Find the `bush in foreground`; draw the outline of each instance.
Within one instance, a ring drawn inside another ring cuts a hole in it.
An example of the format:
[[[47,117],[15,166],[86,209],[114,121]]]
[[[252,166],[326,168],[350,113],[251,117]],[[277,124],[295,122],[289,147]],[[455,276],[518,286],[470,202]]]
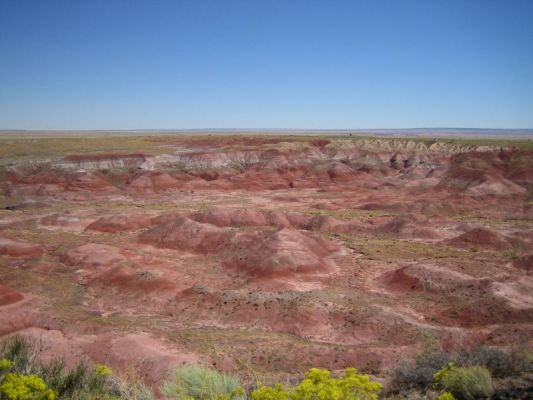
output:
[[[244,396],[244,391],[236,378],[211,369],[198,366],[185,366],[176,369],[172,380],[165,383],[163,387],[163,392],[169,399],[184,400],[229,400],[238,399]]]
[[[490,373],[487,368],[478,366],[466,367],[456,367],[452,362],[448,366],[439,371],[435,375],[435,383],[450,393],[457,398],[467,400],[473,400],[483,398],[487,398],[491,396],[494,390]]]
[[[54,359],[47,363],[41,363],[38,359],[38,352],[33,342],[20,336],[13,336],[4,340],[0,348],[0,400],[121,400],[154,400],[151,391],[138,381],[132,382],[126,381],[113,374],[111,369],[104,365],[98,364],[92,367],[82,362],[73,368],[67,368],[62,360]]]
[[[438,400],[455,400],[455,397],[449,392],[443,392],[442,395],[441,393],[437,399]]]
[[[473,349],[456,353],[450,353],[430,351],[426,351],[422,353],[412,362],[401,362],[394,371],[390,389],[395,392],[416,388],[424,390],[430,388],[433,383],[433,377],[435,373],[444,368],[451,362],[460,367],[465,367],[478,366],[486,368],[493,377],[500,378],[520,375],[531,371],[531,362],[527,357],[525,353],[517,352],[505,352],[501,350],[484,346],[480,346]]]
[[[381,389],[382,385],[378,382],[371,381],[368,375],[358,374],[356,369],[352,368],[346,369],[344,375],[339,378],[332,378],[329,370],[313,368],[307,373],[305,378],[295,387],[284,387],[281,383],[271,387],[263,386],[252,392],[251,397],[252,400],[359,400],[376,400]]]
[[[451,355],[443,352],[423,352],[412,362],[403,361],[395,368],[391,386],[398,390],[403,390],[413,388],[424,389],[430,387],[434,381],[434,374],[447,365],[451,359]]]
[[[510,352],[506,352],[498,349],[485,346],[480,346],[470,350],[464,351],[458,354],[456,358],[456,364],[460,366],[478,365],[486,367],[490,372],[492,376],[500,378],[519,375],[524,372],[527,372],[530,368],[528,360],[524,353],[520,353],[516,351]]]

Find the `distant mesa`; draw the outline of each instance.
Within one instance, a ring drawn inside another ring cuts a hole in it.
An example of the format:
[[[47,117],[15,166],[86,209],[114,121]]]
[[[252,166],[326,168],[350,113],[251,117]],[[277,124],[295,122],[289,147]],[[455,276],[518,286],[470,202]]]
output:
[[[54,166],[62,168],[77,168],[102,170],[114,168],[138,168],[146,159],[146,155],[141,153],[122,154],[112,153],[106,154],[84,154],[70,155],[55,163]]]

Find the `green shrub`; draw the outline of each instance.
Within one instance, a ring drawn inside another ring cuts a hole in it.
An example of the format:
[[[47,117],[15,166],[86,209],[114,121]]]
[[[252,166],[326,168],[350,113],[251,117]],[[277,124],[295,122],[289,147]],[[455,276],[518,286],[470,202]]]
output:
[[[481,366],[488,369],[493,377],[499,378],[518,375],[532,371],[532,362],[527,357],[526,353],[514,352],[505,352],[501,350],[484,346],[480,346],[475,348],[457,353],[451,353],[428,351],[422,353],[412,362],[403,361],[398,364],[394,371],[389,391],[396,392],[412,388],[427,389],[433,384],[433,375],[446,366],[451,360],[459,367]]]
[[[356,369],[352,368],[346,369],[344,375],[339,378],[332,378],[329,370],[313,368],[307,373],[305,378],[295,387],[291,388],[287,388],[279,384],[272,387],[267,387],[263,386],[252,392],[251,396],[252,400],[362,400],[377,400],[379,391],[383,388],[381,384],[377,382],[371,381],[368,375],[358,374]]]
[[[517,375],[528,371],[531,367],[526,357],[523,353],[515,352],[505,352],[498,349],[485,346],[480,346],[473,349],[459,353],[456,358],[457,365],[462,366],[468,366],[477,365],[486,367],[491,373],[492,377],[505,377]]]
[[[418,356],[413,363],[404,361],[400,362],[393,372],[393,376],[391,384],[392,389],[397,391],[412,388],[418,388],[425,389],[432,385],[434,380],[434,374],[447,365],[451,359],[451,354],[440,352],[425,351]]]
[[[490,397],[493,392],[492,378],[488,369],[479,366],[465,367],[456,367],[452,362],[448,366],[439,371],[435,375],[435,384],[450,392],[457,398],[467,400],[472,400]]]
[[[112,392],[119,398],[125,400],[153,400],[153,395],[152,390],[143,383],[138,377],[135,368],[131,365],[126,377],[118,376],[115,374],[108,375],[106,379],[112,389]]]
[[[4,339],[0,348],[0,356],[4,359],[10,361],[12,365],[10,367],[11,372],[22,374],[29,374],[36,373],[38,369],[38,365],[35,348],[35,344],[31,340],[18,335],[14,335]]]
[[[164,382],[163,390],[164,394],[171,399],[184,400],[194,399],[197,400],[229,400],[243,397],[244,392],[237,378],[226,374],[220,373],[214,370],[198,366],[187,366],[177,368],[171,381]]]

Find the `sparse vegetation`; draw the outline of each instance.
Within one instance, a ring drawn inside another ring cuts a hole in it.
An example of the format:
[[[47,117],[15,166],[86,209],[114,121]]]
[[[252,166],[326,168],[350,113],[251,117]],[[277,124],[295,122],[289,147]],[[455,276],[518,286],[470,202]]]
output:
[[[411,362],[402,362],[394,372],[392,388],[384,396],[451,400],[454,394],[434,385],[434,374],[453,361],[459,368],[486,367],[495,383],[495,398],[509,381],[525,382],[532,365],[523,354],[484,347],[458,353],[436,352],[440,348],[458,348],[475,339],[478,328],[495,344],[527,342],[530,303],[525,276],[530,270],[528,239],[532,201],[512,183],[531,189],[527,151],[464,153],[464,168],[475,178],[487,175],[480,193],[440,187],[454,154],[497,141],[472,140],[466,148],[460,140],[421,138],[332,137],[192,135],[36,135],[19,133],[0,139],[0,179],[3,191],[0,197],[1,237],[20,239],[43,247],[42,256],[27,259],[14,255],[0,255],[1,286],[6,287],[7,324],[62,330],[65,325],[81,335],[95,335],[82,351],[93,357],[100,343],[109,349],[109,361],[113,366],[129,342],[141,344],[132,355],[131,365],[143,365],[143,376],[154,382],[169,374],[167,350],[194,354],[216,366],[235,368],[234,387],[244,386],[250,395],[294,400],[301,373],[316,365],[332,371],[329,380],[343,379],[338,371],[359,359],[361,371],[386,378],[391,353],[427,343],[428,350]],[[9,377],[9,385],[35,387],[34,397],[47,395],[65,399],[151,399],[152,393],[133,372],[112,371],[107,365],[82,364],[67,368],[61,361],[39,362],[23,342],[10,344],[0,356],[2,375],[35,376],[45,384],[30,385],[34,379]],[[210,248],[203,254],[175,249],[135,244],[142,233],[174,221],[179,217],[211,225],[213,240],[202,240],[197,231],[190,234]],[[291,232],[267,249],[283,249],[273,265],[304,265],[264,280],[232,261],[282,226]],[[38,161],[114,154],[169,155],[150,160],[150,169],[132,169],[108,164],[77,171]],[[218,385],[202,371],[194,383],[171,379],[166,388],[176,385],[170,398],[229,398],[241,395],[232,389],[210,390]],[[67,256],[71,250],[88,243],[114,246],[126,259],[106,268],[88,268]],[[148,227],[111,232],[88,229],[94,221],[117,216],[151,220]],[[507,243],[501,248],[482,243],[455,245],[450,240],[479,225]],[[298,232],[307,237],[326,242],[319,269],[307,268],[308,245],[301,249]],[[230,249],[218,243],[218,231],[227,232],[239,247]],[[502,196],[497,192],[510,186],[517,196]],[[179,390],[191,386],[199,389],[194,395]],[[97,177],[110,184],[101,192]],[[436,145],[427,155],[421,144]],[[154,362],[143,361],[155,349]],[[253,387],[260,380],[273,385]],[[217,218],[198,218],[212,212]],[[177,153],[183,160],[172,163]],[[131,341],[120,336],[132,333]],[[318,389],[307,397],[318,397]]]
[[[237,378],[208,368],[193,365],[177,368],[174,372],[173,379],[164,383],[163,392],[169,399],[182,400],[231,400],[243,398],[244,392]]]
[[[413,389],[426,391],[437,388],[447,391],[457,399],[474,399],[492,392],[492,378],[505,378],[513,376],[520,376],[530,372],[532,365],[526,354],[518,351],[508,352],[484,346],[480,346],[475,348],[457,353],[449,353],[429,350],[422,353],[412,362],[402,361],[395,369],[389,391],[398,393]]]
[[[0,400],[115,400],[119,399],[130,400],[152,400],[153,396],[150,390],[143,384],[137,381],[129,382],[114,374],[108,366],[101,364],[91,366],[85,362],[81,362],[73,368],[67,368],[61,359],[53,359],[46,364],[38,360],[38,350],[34,342],[21,336],[12,336],[3,341],[0,352]]]
[[[398,391],[413,388],[425,389],[431,386],[434,380],[434,374],[436,373],[450,362],[451,358],[450,354],[442,352],[438,352],[426,351],[419,355],[414,362],[401,361],[395,369],[392,381],[392,387]]]
[[[437,372],[434,377],[436,385],[441,387],[452,394],[456,398],[467,400],[472,400],[489,397],[494,392],[491,375],[488,369],[480,366],[462,367],[456,367],[454,363],[449,363],[446,367]]]

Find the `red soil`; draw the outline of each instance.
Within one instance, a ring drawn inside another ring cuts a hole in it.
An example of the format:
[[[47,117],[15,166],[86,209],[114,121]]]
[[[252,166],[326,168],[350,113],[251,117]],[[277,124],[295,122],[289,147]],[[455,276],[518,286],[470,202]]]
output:
[[[480,343],[492,345],[531,344],[533,312],[531,269],[531,184],[531,151],[476,148],[456,144],[380,139],[226,137],[215,135],[198,138],[183,136],[150,137],[150,141],[161,144],[156,155],[144,154],[145,148],[131,154],[73,155],[57,162],[21,160],[0,169],[0,234],[0,275],[10,286],[0,284],[0,335],[17,331],[43,340],[48,354],[61,354],[72,360],[85,356],[120,369],[133,362],[146,381],[159,384],[174,367],[183,362],[202,362],[242,374],[251,369],[271,376],[294,377],[309,367],[380,369],[384,376],[401,356],[414,356],[432,337],[440,348],[456,350]],[[46,245],[46,250],[18,237]]]
[[[104,272],[96,277],[91,283],[91,285],[100,285],[117,288],[123,292],[142,292],[147,293],[173,290],[177,287],[173,283],[158,277],[147,271],[135,271],[128,267],[122,266],[118,266]]]
[[[139,237],[140,242],[154,245],[159,247],[170,248],[178,250],[190,251],[202,253],[210,253],[215,252],[221,247],[227,244],[234,233],[220,229],[213,225],[196,222],[184,217],[180,217],[174,221],[159,226],[142,233]]]
[[[174,178],[168,174],[159,172],[144,172],[133,175],[128,185],[129,190],[137,192],[145,193],[156,192],[154,193],[170,190],[176,190],[182,187],[183,183]]]
[[[0,255],[5,255],[10,257],[26,259],[39,257],[43,255],[44,251],[41,245],[31,243],[19,240],[18,239],[0,238]]]
[[[533,273],[533,254],[530,254],[525,256],[517,258],[517,259],[512,262],[513,267],[523,270],[529,274]]]
[[[148,227],[152,225],[152,219],[150,216],[142,215],[111,215],[113,216],[102,217],[87,226],[86,230],[113,233],[119,232],[134,231],[139,229]]]
[[[103,267],[108,267],[125,261],[128,259],[121,253],[119,248],[110,245],[89,243],[75,248],[68,251],[66,255],[65,261],[69,264],[84,268]]]
[[[247,233],[234,237],[225,250],[229,254],[229,260],[224,262],[226,266],[258,276],[277,276],[292,273],[331,270],[332,266],[325,258],[338,249],[336,245],[320,238],[309,237],[293,229],[283,228],[275,232],[261,233]]]
[[[500,234],[484,228],[476,228],[447,241],[446,243],[453,246],[468,248],[476,248],[499,249],[504,249],[509,247],[508,241]]]
[[[405,271],[405,267],[399,269],[388,272],[382,277],[383,283],[387,288],[389,290],[396,292],[403,292],[421,289],[421,284],[418,278],[414,276],[408,275]]]
[[[337,246],[322,239],[308,236],[293,229],[285,228],[276,231],[256,232],[245,232],[241,233],[216,227],[215,225],[193,221],[187,218],[181,217],[172,222],[167,223],[142,233],[139,237],[140,242],[157,246],[205,254],[216,253],[222,257],[226,266],[254,275],[269,276],[297,272],[326,269],[327,263],[324,258],[337,250]],[[225,220],[215,213],[210,215],[216,215],[219,223],[232,221]],[[245,222],[250,220],[243,218]]]
[[[0,284],[0,306],[2,306],[18,302],[24,299],[24,295],[21,293],[6,286],[2,284]]]

